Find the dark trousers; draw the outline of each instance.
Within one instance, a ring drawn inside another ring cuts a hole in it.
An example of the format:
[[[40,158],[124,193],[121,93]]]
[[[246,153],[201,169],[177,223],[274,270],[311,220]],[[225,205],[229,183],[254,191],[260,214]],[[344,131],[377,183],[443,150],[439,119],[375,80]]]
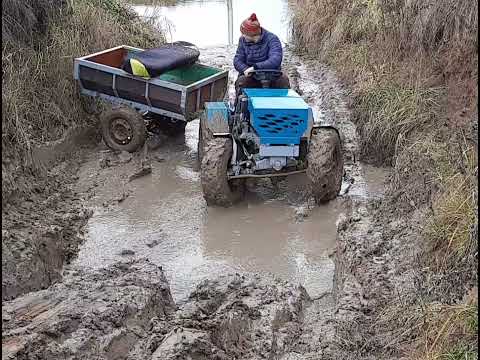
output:
[[[239,75],[235,83],[236,97],[240,95],[242,89],[247,88],[262,88],[260,81],[255,80],[252,76]],[[290,83],[288,78],[286,75],[282,75],[282,76],[276,79],[271,82],[270,88],[274,88],[289,89],[290,87]]]

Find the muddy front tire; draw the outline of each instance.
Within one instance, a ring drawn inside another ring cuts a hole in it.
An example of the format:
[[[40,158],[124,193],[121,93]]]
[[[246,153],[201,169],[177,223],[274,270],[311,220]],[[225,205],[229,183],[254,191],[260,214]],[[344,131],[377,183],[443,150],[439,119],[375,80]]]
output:
[[[199,122],[198,141],[197,148],[197,159],[199,164],[201,164],[204,152],[205,152],[205,147],[208,141],[213,138],[213,135],[209,129],[207,124],[207,120],[204,114],[202,114],[202,115]]]
[[[310,183],[312,193],[317,204],[327,202],[333,199],[339,194],[341,187],[344,170],[343,165],[343,159],[341,143],[338,133],[334,129],[328,128],[320,128],[313,130],[309,146],[309,150],[307,156],[307,163],[308,165],[306,173]]]
[[[201,162],[201,181],[203,194],[208,206],[217,206],[228,207],[239,201],[243,198],[245,190],[245,180],[236,180],[228,181],[227,176],[227,170],[232,154],[232,139],[228,138],[210,138],[204,145],[203,150],[203,154]]]
[[[141,115],[135,110],[128,108],[119,108],[105,111],[101,117],[101,125],[102,137],[107,146],[114,150],[132,152],[134,152],[144,145],[146,138],[146,125]]]

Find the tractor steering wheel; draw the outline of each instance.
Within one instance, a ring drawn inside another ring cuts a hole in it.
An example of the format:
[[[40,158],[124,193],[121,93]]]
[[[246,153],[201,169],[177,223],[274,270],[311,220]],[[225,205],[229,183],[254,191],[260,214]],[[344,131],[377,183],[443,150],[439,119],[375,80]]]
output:
[[[254,79],[261,82],[262,86],[262,88],[270,88],[271,82],[274,80],[278,79],[283,74],[282,71],[275,69],[258,69],[252,71],[252,75]]]

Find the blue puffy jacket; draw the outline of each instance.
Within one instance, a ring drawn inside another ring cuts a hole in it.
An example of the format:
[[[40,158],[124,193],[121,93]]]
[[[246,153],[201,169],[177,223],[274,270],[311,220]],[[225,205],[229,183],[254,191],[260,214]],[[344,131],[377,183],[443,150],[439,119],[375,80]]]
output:
[[[278,37],[274,34],[262,28],[261,37],[257,43],[247,42],[244,37],[240,37],[238,46],[234,60],[234,68],[241,74],[249,67],[253,66],[256,69],[281,69],[281,65],[283,54],[282,46]]]

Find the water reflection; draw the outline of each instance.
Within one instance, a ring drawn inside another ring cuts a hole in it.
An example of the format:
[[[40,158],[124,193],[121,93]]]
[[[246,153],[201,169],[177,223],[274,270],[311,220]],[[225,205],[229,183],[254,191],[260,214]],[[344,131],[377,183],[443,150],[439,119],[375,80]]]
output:
[[[200,47],[221,45],[237,43],[240,34],[239,30],[241,22],[253,12],[257,14],[262,27],[276,34],[284,44],[288,39],[288,26],[290,13],[287,0],[270,0],[266,1],[252,0],[208,0],[172,1],[173,5],[161,6],[154,0],[136,0],[131,3],[135,11],[141,16],[157,19],[160,25],[164,27],[165,23],[168,23],[167,39],[171,41],[184,40],[194,43]]]

